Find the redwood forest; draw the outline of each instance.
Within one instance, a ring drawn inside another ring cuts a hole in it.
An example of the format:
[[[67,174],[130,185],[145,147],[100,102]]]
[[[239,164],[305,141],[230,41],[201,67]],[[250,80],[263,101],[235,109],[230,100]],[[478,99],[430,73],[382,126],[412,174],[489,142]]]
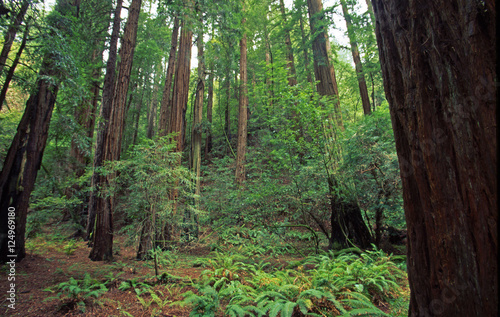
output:
[[[178,316],[282,317],[329,316],[493,317],[498,315],[497,52],[495,0],[0,0],[0,316]]]

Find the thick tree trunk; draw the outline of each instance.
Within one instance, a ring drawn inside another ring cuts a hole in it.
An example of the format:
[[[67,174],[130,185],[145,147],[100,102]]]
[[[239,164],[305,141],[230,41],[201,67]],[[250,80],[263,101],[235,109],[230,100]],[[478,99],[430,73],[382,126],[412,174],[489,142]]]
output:
[[[29,0],[24,0],[21,5],[20,10],[16,16],[13,22],[9,27],[5,35],[3,47],[0,53],[0,76],[2,73],[4,68],[10,51],[16,35],[19,28],[23,20],[29,6]],[[1,103],[0,106],[1,109]]]
[[[352,23],[348,8],[345,0],[340,0],[343,12],[346,23],[348,35],[350,42],[353,59],[355,66],[362,104],[364,115],[368,115],[371,114],[371,110],[369,96],[360,56],[356,39],[356,35]]]
[[[92,190],[90,194],[89,202],[87,228],[87,234],[86,239],[89,240],[94,230],[96,213],[98,207],[97,204],[102,198],[98,197],[99,191],[104,184],[104,177],[96,171],[104,164],[105,141],[108,133],[110,116],[113,101],[113,97],[115,82],[115,74],[117,55],[118,38],[120,31],[120,25],[121,21],[120,16],[123,0],[117,0],[113,21],[113,28],[111,36],[105,75],[100,113],[100,122],[97,128],[96,135],[97,133],[93,165],[94,170],[91,182],[91,186]]]
[[[317,82],[317,90],[320,95],[325,96],[329,96],[333,98],[334,106],[334,115],[337,125],[342,128],[343,126],[337,82],[336,81],[334,68],[329,58],[330,50],[330,44],[326,26],[324,21],[325,17],[321,0],[307,0],[310,20],[311,34],[313,34],[312,44],[315,76]]]
[[[46,56],[43,61],[37,82],[35,91],[27,101],[26,108],[6,157],[0,177],[0,262],[6,262],[10,260],[21,261],[25,256],[25,237],[26,221],[30,195],[33,189],[42,158],[48,135],[50,121],[58,90],[58,86],[49,78],[57,74],[53,62],[53,56]],[[15,226],[9,228],[7,224]],[[13,223],[8,220],[14,220],[14,225]]]
[[[139,240],[139,244],[137,253],[136,258],[139,260],[147,260],[151,258],[149,252],[150,250],[154,250],[154,228],[150,217],[147,217],[143,223],[141,232]]]
[[[29,27],[30,26],[26,25],[25,30],[23,34],[23,38],[20,46],[6,76],[2,89],[0,93],[0,111],[2,108],[2,106],[6,98],[6,95],[17,66],[20,60],[20,58],[24,49],[26,45],[29,32]]]
[[[176,150],[178,152],[182,152],[184,148],[184,141],[185,127],[184,123],[189,91],[190,68],[192,39],[192,32],[186,24],[186,22],[182,20],[181,27],[181,32],[177,64],[174,81],[173,94],[173,100],[169,126],[167,130],[168,134],[175,132]]]
[[[235,177],[237,185],[242,185],[246,178],[245,171],[245,161],[247,142],[247,115],[248,99],[247,76],[247,41],[246,32],[244,32],[241,40],[240,41],[240,85],[239,106],[238,129],[237,157],[236,160],[236,170]],[[243,28],[246,21],[244,17],[242,23]]]
[[[186,24],[185,19],[181,23],[181,27],[178,56],[176,66],[173,90],[173,95],[172,108],[170,114],[169,124],[167,128],[167,134],[175,133],[174,140],[176,144],[175,152],[182,152],[184,149],[185,119],[189,90],[190,66],[191,59],[192,37],[193,33]],[[173,224],[167,223],[159,235],[163,241],[163,246],[166,247],[166,241],[171,240],[173,233]],[[173,215],[177,212],[177,202],[178,193],[177,189],[173,189],[170,193],[169,197],[173,202]],[[180,167],[181,161],[180,155],[177,163]],[[178,180],[175,180],[175,186],[178,186]]]
[[[120,156],[127,95],[136,41],[138,22],[141,5],[142,0],[132,0],[129,10],[128,17],[121,43],[119,72],[115,88],[114,96],[109,118],[108,132],[104,141],[104,150],[103,161],[112,161],[119,160]],[[89,258],[94,261],[112,260],[113,232],[113,197],[98,197],[97,202],[95,226],[92,248]],[[104,184],[108,184],[110,176],[104,178]]]
[[[372,238],[370,232],[363,219],[359,205],[355,202],[349,201],[344,198],[339,197],[335,189],[340,186],[332,174],[328,180],[329,191],[330,193],[331,215],[330,219],[331,229],[331,234],[329,244],[329,249],[332,249],[335,241],[343,247],[348,247],[353,245],[363,248],[368,248],[372,242]]]
[[[169,56],[166,76],[162,99],[160,106],[160,115],[158,129],[158,136],[166,136],[168,127],[167,126],[171,116],[172,100],[171,94],[172,88],[172,82],[175,69],[175,65],[177,46],[178,39],[179,21],[177,17],[175,17],[174,22],[172,34],[171,45]]]
[[[497,164],[496,91],[496,14],[494,1],[445,0],[425,1],[373,0],[377,24],[377,36],[386,94],[389,103],[401,171],[408,236],[408,273],[411,291],[410,302],[410,316],[498,316],[498,310]]]

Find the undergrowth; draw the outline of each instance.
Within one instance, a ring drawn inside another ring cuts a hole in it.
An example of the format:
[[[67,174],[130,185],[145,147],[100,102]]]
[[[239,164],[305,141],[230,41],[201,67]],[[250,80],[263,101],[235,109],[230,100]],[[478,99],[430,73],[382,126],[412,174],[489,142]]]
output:
[[[269,262],[249,263],[245,256],[235,254],[215,253],[213,258],[202,259],[197,262],[206,267],[198,282],[193,284],[197,291],[189,291],[183,294],[184,300],[174,303],[181,306],[188,306],[192,308],[191,316],[214,316],[218,315],[243,317],[250,316],[290,317],[295,316],[390,316],[377,306],[390,301],[396,301],[401,295],[401,282],[405,280],[407,274],[396,266],[388,255],[379,250],[362,252],[358,250],[349,249],[341,251],[325,253],[308,257],[292,264],[284,270],[269,270]]]

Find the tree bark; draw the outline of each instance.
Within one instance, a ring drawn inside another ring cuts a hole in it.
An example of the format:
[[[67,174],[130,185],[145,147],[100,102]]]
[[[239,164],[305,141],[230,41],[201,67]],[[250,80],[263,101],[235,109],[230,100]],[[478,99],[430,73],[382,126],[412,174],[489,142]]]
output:
[[[25,47],[27,42],[27,40],[29,33],[29,27],[30,26],[26,25],[25,30],[23,34],[23,38],[20,46],[6,76],[2,89],[0,93],[0,111],[2,108],[2,106],[6,98],[6,95],[17,66],[20,60],[20,58]]]
[[[29,0],[24,0],[21,5],[21,7],[13,22],[9,27],[5,35],[3,48],[0,54],[0,76],[2,75],[7,59],[18,30],[23,20],[29,6]],[[0,106],[1,109],[1,103]]]
[[[0,238],[0,262],[6,262],[13,259],[17,262],[22,260],[25,256],[25,237],[26,221],[30,195],[34,186],[38,171],[40,167],[48,135],[49,125],[57,94],[58,86],[53,80],[49,79],[57,74],[53,60],[54,56],[45,56],[39,74],[35,91],[27,101],[26,108],[8,152],[0,176]],[[9,228],[8,223],[13,217],[15,222],[15,229]]]
[[[246,32],[243,32],[243,35],[240,41],[240,83],[239,106],[238,129],[237,157],[236,160],[236,170],[235,177],[237,185],[242,185],[246,178],[245,173],[245,161],[247,142],[247,115],[248,99],[247,76],[247,41]],[[246,21],[244,17],[241,22],[243,29]]]
[[[181,32],[179,44],[179,48],[173,90],[173,98],[172,107],[170,115],[170,121],[167,130],[167,134],[175,133],[173,139],[176,144],[175,152],[182,152],[184,149],[185,123],[185,116],[187,107],[189,88],[192,37],[193,33],[187,24],[184,17],[181,23]],[[173,225],[167,223],[159,235],[163,241],[170,240],[173,234]],[[177,213],[177,205],[178,189],[173,189],[170,193],[170,198],[173,202],[173,214]],[[181,156],[179,156],[177,165],[181,165]],[[174,186],[177,187],[178,181],[177,179]]]
[[[178,56],[174,81],[173,94],[173,100],[169,126],[168,125],[167,134],[173,133],[177,133],[174,139],[176,142],[176,152],[182,152],[184,148],[184,141],[185,127],[184,123],[189,91],[189,85],[190,71],[192,31],[186,25],[184,19],[181,23],[181,32]]]
[[[157,107],[158,95],[159,85],[157,81],[157,77],[158,78],[161,71],[161,64],[158,64],[157,68],[160,68],[155,72],[155,76],[153,85],[153,89],[150,106],[147,117],[148,121],[147,133],[146,137],[150,139],[154,138],[156,124],[157,112]]]
[[[109,118],[108,132],[104,141],[104,146],[103,161],[112,161],[119,160],[120,156],[127,95],[136,41],[138,22],[141,5],[142,0],[132,0],[129,10],[128,17],[121,43],[119,73],[115,87],[114,96]],[[114,202],[112,197],[98,197],[96,212],[95,228],[92,247],[89,258],[94,261],[112,260],[113,232],[113,216]],[[104,178],[104,184],[109,183],[111,175]]]
[[[175,17],[174,22],[172,34],[171,45],[169,56],[166,76],[162,99],[160,106],[160,114],[158,130],[159,137],[167,135],[167,124],[171,116],[172,100],[171,96],[173,75],[174,74],[177,46],[178,39],[179,21],[177,17]]]
[[[387,99],[389,103],[401,173],[408,234],[408,274],[411,292],[410,301],[410,316],[498,316],[498,310],[497,169],[496,86],[496,14],[494,1],[444,0],[428,1],[418,0],[373,0],[377,24],[376,31]]]
[[[93,163],[93,175],[91,181],[91,189],[89,201],[87,228],[87,234],[86,239],[89,240],[94,230],[96,213],[98,206],[98,202],[102,206],[101,197],[98,197],[99,191],[104,184],[104,177],[98,173],[97,169],[104,165],[105,141],[108,133],[110,116],[112,106],[115,81],[115,74],[117,55],[118,38],[120,31],[120,17],[123,0],[117,0],[113,21],[113,28],[110,40],[110,44],[103,88],[101,107],[99,116],[101,120],[97,128],[96,146],[95,147]]]
[[[207,98],[207,120],[210,126],[206,134],[205,153],[206,158],[208,155],[212,150],[212,138],[211,127],[213,119],[213,107],[214,85],[214,80],[213,69],[211,66],[209,69],[208,83],[207,86],[208,87]]]
[[[192,170],[195,175],[195,194],[194,203],[196,209],[199,205],[199,198],[201,191],[201,158],[202,136],[202,131],[201,126],[202,120],[205,85],[205,67],[204,56],[203,31],[199,31],[197,42],[198,54],[198,85],[197,83],[193,115],[192,138],[192,149],[193,147],[192,156]],[[190,235],[193,237],[198,238],[198,227],[195,213],[189,210],[186,218],[189,222],[188,230]]]
[[[342,7],[343,13],[346,23],[348,35],[350,42],[353,59],[355,66],[357,77],[358,85],[360,93],[364,115],[368,115],[371,114],[371,110],[369,96],[362,64],[357,43],[356,36],[352,23],[348,8],[345,0],[340,1]]]
[[[326,19],[323,10],[322,0],[307,0],[310,20],[311,33],[313,36],[312,43],[315,77],[317,82],[317,90],[320,95],[325,96],[329,96],[333,98],[334,106],[334,114],[337,125],[342,128],[343,127],[338,90],[333,64],[329,61],[330,45],[328,35],[324,20]]]
[[[132,145],[137,145],[138,137],[139,126],[140,116],[144,99],[145,91],[146,91],[145,82],[146,80],[144,76],[143,81],[143,85],[140,99],[135,106],[135,112],[134,110],[132,121],[134,125],[134,127],[132,139]]]

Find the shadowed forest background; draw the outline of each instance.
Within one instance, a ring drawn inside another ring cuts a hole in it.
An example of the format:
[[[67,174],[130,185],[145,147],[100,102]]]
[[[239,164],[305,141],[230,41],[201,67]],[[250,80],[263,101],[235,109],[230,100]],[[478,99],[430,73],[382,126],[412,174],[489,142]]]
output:
[[[0,1],[0,23],[3,34],[0,57],[0,117],[1,261],[16,257],[16,310],[7,307],[9,285],[1,286],[2,314],[17,316],[435,316],[486,316],[498,310],[497,245],[495,10],[493,1],[478,1],[474,5],[423,3],[413,1],[309,0],[236,0],[140,1],[57,0],[52,6],[32,0]],[[4,265],[0,277],[7,280],[10,266]]]

